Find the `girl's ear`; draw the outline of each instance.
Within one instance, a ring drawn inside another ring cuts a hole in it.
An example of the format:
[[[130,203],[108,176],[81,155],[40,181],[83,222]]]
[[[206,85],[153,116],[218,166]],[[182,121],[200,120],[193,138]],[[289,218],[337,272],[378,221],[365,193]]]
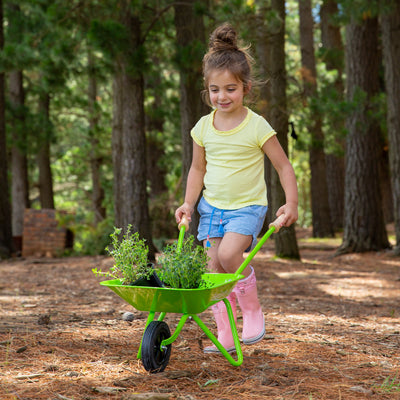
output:
[[[244,87],[244,95],[246,95],[251,91],[252,85],[252,81],[251,83],[250,79]]]

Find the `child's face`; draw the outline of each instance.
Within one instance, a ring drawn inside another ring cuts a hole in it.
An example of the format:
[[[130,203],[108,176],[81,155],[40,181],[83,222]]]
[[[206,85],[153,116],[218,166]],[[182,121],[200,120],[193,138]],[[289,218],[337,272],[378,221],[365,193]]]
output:
[[[245,94],[243,82],[239,81],[229,70],[225,69],[226,70],[214,70],[210,72],[208,83],[208,88],[210,100],[213,106],[219,111],[226,113],[233,113],[242,109],[243,105],[243,99]]]

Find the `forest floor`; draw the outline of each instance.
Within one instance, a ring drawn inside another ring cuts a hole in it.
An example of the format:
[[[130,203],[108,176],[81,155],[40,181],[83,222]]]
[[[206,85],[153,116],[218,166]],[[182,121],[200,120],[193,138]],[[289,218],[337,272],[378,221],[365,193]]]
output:
[[[242,346],[245,361],[238,367],[231,366],[223,356],[203,354],[202,348],[211,342],[194,321],[187,321],[177,340],[173,343],[170,361],[164,373],[147,373],[136,356],[148,313],[137,311],[107,288],[99,286],[99,279],[91,271],[93,267],[107,268],[112,265],[112,259],[103,256],[47,259],[15,259],[0,262],[0,399],[65,399],[151,399],[156,400],[243,399],[319,399],[400,399],[400,258],[393,255],[392,251],[334,256],[341,239],[315,240],[310,238],[310,232],[301,230],[298,234],[302,261],[290,261],[273,257],[273,240],[266,243],[252,262],[257,272],[259,294],[267,322],[265,339],[253,346]],[[199,317],[215,332],[211,311],[207,309]],[[165,320],[173,332],[180,314],[167,314]],[[129,311],[136,317],[132,322],[123,321],[122,314]],[[240,335],[242,322],[239,311],[238,328]]]

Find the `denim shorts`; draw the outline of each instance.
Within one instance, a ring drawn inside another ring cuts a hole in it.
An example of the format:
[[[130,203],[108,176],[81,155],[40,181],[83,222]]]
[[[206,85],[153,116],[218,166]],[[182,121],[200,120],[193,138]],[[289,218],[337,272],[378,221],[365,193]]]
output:
[[[198,205],[198,210],[200,217],[197,239],[201,241],[210,238],[223,237],[226,232],[233,232],[245,235],[252,236],[253,240],[251,246],[245,251],[250,251],[257,243],[257,238],[262,228],[268,207],[259,205],[252,205],[237,209],[231,210],[223,210],[212,206],[202,197]]]

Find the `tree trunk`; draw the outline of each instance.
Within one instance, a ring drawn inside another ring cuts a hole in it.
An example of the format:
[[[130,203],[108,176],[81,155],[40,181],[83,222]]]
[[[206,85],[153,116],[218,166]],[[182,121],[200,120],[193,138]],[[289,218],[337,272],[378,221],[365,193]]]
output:
[[[37,155],[37,160],[39,171],[39,187],[41,208],[54,209],[53,183],[52,178],[50,154],[50,145],[51,129],[49,117],[50,97],[48,93],[40,94],[39,105],[39,113],[42,121],[41,128],[42,130],[39,135],[39,147]]]
[[[120,55],[116,61],[116,69],[113,88],[114,105],[113,126],[113,158],[115,175],[114,179],[115,187],[115,225],[126,230],[128,225],[132,224],[132,230],[139,232],[139,235],[145,239],[149,248],[149,259],[154,260],[156,251],[152,239],[148,207],[148,199],[146,189],[146,145],[144,115],[144,87],[142,71],[142,66],[135,64],[132,58],[142,47],[141,28],[141,20],[132,14],[129,1],[121,3],[121,21],[127,30],[130,42],[129,51]]]
[[[121,177],[123,164],[121,161],[121,157],[123,146],[122,138],[123,136],[123,97],[120,88],[123,88],[122,74],[121,67],[117,66],[114,74],[112,88],[113,111],[112,120],[112,149],[113,171],[113,186],[114,208],[114,218],[116,226],[122,228],[121,222],[122,220],[122,207],[123,201],[122,194]]]
[[[11,154],[11,174],[12,178],[11,182],[12,230],[13,237],[19,238],[19,242],[13,241],[17,251],[22,250],[20,241],[23,233],[23,221],[25,208],[29,208],[29,199],[28,176],[26,151],[27,143],[24,109],[25,97],[23,86],[23,75],[22,71],[14,70],[9,73],[9,94],[10,112],[11,116],[10,123],[12,141]],[[23,36],[21,29],[17,29],[18,23],[21,19],[21,13],[20,8],[17,4],[10,3],[7,8],[11,11],[8,20],[8,24],[12,34],[12,40],[18,42],[22,42]]]
[[[266,120],[270,122],[271,97],[271,70],[272,66],[271,53],[271,40],[270,35],[273,33],[268,29],[270,25],[268,22],[273,16],[269,2],[262,0],[257,0],[257,3],[259,11],[256,16],[254,26],[256,39],[256,49],[260,67],[260,75],[265,82],[262,86],[260,91],[259,112]],[[271,190],[271,176],[272,164],[266,155],[264,158],[264,173],[267,190],[268,209],[262,230],[259,234],[264,234],[269,228],[269,224],[273,221]]]
[[[330,215],[326,171],[326,164],[324,150],[324,138],[322,130],[322,119],[317,110],[313,108],[313,120],[309,129],[311,137],[311,141],[309,153],[309,158],[311,174],[311,191],[312,213],[313,237],[319,237],[334,236]],[[301,57],[304,88],[304,93],[309,102],[317,95],[317,80],[315,59],[313,43],[314,43],[313,32],[313,20],[311,10],[311,0],[299,0],[300,30]]]
[[[90,159],[92,182],[92,204],[94,215],[94,224],[96,225],[104,219],[106,215],[106,210],[103,206],[104,195],[104,191],[101,184],[101,175],[100,171],[102,163],[102,159],[99,155],[99,140],[97,136],[98,124],[98,112],[96,108],[97,98],[97,81],[95,71],[95,65],[91,51],[90,49],[88,55],[89,79],[88,92],[89,114],[89,134],[91,146]]]
[[[192,140],[190,135],[190,131],[201,116],[207,114],[207,108],[203,103],[201,99],[200,93],[202,89],[202,58],[204,51],[205,34],[204,27],[203,16],[196,12],[195,6],[196,0],[185,0],[174,7],[175,13],[175,21],[177,48],[177,58],[180,75],[180,106],[181,126],[182,148],[182,171],[183,193],[185,193],[187,177],[190,167],[192,159]],[[189,228],[189,233],[197,237],[197,230],[199,219],[199,215],[196,209],[192,216],[192,222]]]
[[[389,154],[394,210],[394,215],[396,238],[396,254],[400,255],[400,151],[400,112],[400,71],[399,67],[400,53],[400,4],[394,2],[394,8],[391,13],[382,17],[382,37],[385,71],[385,78],[387,97],[387,106],[388,110],[387,117],[387,121],[389,144]]]
[[[337,16],[338,10],[337,2],[333,0],[324,0],[320,10],[321,22],[321,39],[324,52],[323,59],[326,65],[327,70],[337,70],[337,76],[334,83],[334,88],[337,94],[336,98],[338,101],[343,99],[344,89],[343,77],[344,59],[344,52],[340,30],[340,27],[332,22],[333,17]],[[330,152],[326,153],[326,167],[329,205],[333,229],[336,231],[343,229],[344,209],[344,174],[345,168],[343,155]],[[344,118],[331,122],[334,129],[333,134],[337,137],[336,141],[345,154],[345,140],[338,138],[337,134],[342,128],[344,122]]]
[[[162,87],[162,81],[161,74],[157,76],[153,76],[151,80],[152,84],[151,85],[147,84],[145,89],[151,92],[154,99],[152,106],[152,112],[146,115],[145,125],[146,127],[147,150],[146,154],[147,158],[147,178],[149,182],[150,190],[150,198],[156,198],[168,191],[165,180],[167,173],[167,168],[159,166],[159,162],[165,154],[165,143],[163,139],[160,139],[160,132],[163,132],[164,128],[165,118],[163,113],[157,111],[162,110],[162,97],[160,94],[158,87]],[[151,61],[155,65],[161,63],[157,55],[153,55]]]
[[[168,165],[164,162],[164,158],[166,150],[164,130],[165,118],[163,96],[165,88],[162,83],[163,79],[161,70],[154,72],[151,78],[145,81],[145,92],[149,94],[153,99],[145,118],[146,136],[147,177],[149,198],[149,209],[151,225],[151,230],[154,237],[175,237],[177,233],[177,228],[173,212],[177,200],[173,194],[176,190],[169,192],[166,182],[166,178],[168,171]],[[150,62],[154,65],[159,65],[161,61],[158,54],[154,53],[150,55]]]
[[[9,87],[10,105],[12,109],[12,117],[11,124],[13,144],[12,145],[12,188],[11,192],[12,204],[12,232],[14,237],[22,237],[23,231],[23,221],[25,208],[29,208],[28,179],[26,147],[26,131],[24,113],[23,109],[24,104],[23,76],[22,71],[12,71],[9,75]]]
[[[12,239],[11,216],[11,208],[9,200],[9,191],[7,171],[6,131],[5,120],[5,74],[0,69],[0,259],[2,259],[10,256],[12,251]],[[0,0],[0,51],[2,51],[4,46],[3,15],[3,2]]]
[[[343,242],[338,252],[354,252],[375,251],[388,248],[389,244],[384,224],[379,179],[379,155],[381,147],[379,124],[370,111],[372,107],[372,99],[379,91],[379,69],[380,61],[378,53],[378,22],[376,17],[371,18],[365,17],[362,22],[352,21],[346,28],[347,92],[348,100],[358,107],[347,118],[348,135],[347,142],[346,174],[345,185],[345,222]]]
[[[277,133],[278,140],[286,153],[288,155],[288,115],[287,110],[286,87],[285,50],[285,0],[272,0],[272,9],[276,11],[280,23],[274,23],[275,31],[271,32],[270,40],[271,42],[271,69],[271,100],[270,121]],[[300,259],[300,256],[294,226],[293,225],[288,228],[283,229],[275,235],[275,251],[278,256],[295,259]],[[272,168],[271,175],[272,217],[274,220],[277,209],[286,202],[285,195],[276,171]]]
[[[383,216],[385,224],[394,222],[394,213],[393,194],[391,182],[391,178],[389,161],[388,146],[388,139],[380,129],[380,143],[379,147],[380,151],[379,164],[379,176],[380,188],[382,200],[382,204]]]

